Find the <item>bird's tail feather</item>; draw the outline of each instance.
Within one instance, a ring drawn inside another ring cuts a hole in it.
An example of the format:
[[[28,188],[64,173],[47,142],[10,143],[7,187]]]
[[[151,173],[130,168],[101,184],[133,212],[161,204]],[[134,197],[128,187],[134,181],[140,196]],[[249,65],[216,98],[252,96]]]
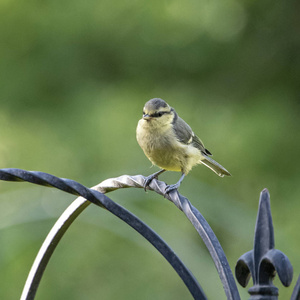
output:
[[[201,160],[201,163],[205,165],[205,166],[209,168],[214,172],[221,177],[224,177],[224,175],[229,176],[231,176],[231,174],[221,165],[217,162],[215,161],[211,158],[205,155],[204,157],[205,158]]]

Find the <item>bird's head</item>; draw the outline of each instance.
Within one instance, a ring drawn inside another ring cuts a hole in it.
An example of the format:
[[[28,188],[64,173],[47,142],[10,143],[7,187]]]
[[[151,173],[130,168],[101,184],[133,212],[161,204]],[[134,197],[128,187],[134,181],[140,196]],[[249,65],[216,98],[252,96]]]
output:
[[[143,120],[160,125],[168,124],[172,122],[174,117],[174,109],[169,106],[165,101],[159,98],[155,98],[150,100],[145,104],[143,111]]]

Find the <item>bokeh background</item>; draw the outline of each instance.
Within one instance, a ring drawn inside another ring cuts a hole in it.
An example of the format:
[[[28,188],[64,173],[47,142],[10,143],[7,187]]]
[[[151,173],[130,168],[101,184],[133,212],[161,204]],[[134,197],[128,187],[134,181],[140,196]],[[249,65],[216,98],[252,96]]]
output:
[[[294,267],[293,287],[300,272],[299,247],[300,180],[299,101],[300,58],[299,53],[300,36],[299,1],[243,1],[231,0],[147,1],[65,0],[27,1],[1,0],[0,6],[0,166],[42,171],[78,181],[87,186],[93,186],[107,178],[127,174],[150,174],[157,170],[146,158],[135,140],[135,129],[145,102],[154,97],[162,97],[189,123],[218,161],[234,175],[230,178],[220,178],[203,166],[196,167],[183,182],[180,190],[203,214],[217,235],[233,270],[238,257],[252,248],[255,222],[260,191],[266,187],[270,190],[276,246],[289,257]],[[152,247],[127,226],[104,211],[91,205],[74,224],[59,245],[45,273],[36,299],[192,299],[186,288],[177,275]],[[24,183],[0,182],[0,299],[17,299],[20,295],[28,272],[41,243],[57,218],[75,197],[60,192]],[[191,225],[173,204],[153,193],[140,190],[124,190],[111,193],[110,197],[136,214],[163,237],[194,273],[210,299],[226,299],[210,256]],[[276,278],[275,283],[280,289],[281,299],[289,299],[293,288],[285,289]],[[181,174],[169,172],[159,177],[169,183],[176,182]],[[247,299],[247,289],[239,288],[243,299]]]

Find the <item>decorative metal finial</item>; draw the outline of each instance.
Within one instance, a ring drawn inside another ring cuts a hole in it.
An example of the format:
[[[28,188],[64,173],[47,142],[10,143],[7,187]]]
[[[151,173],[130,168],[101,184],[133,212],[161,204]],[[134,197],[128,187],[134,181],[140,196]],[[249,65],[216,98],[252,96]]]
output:
[[[246,253],[239,258],[235,270],[237,281],[244,287],[246,287],[249,281],[251,274],[253,279],[253,286],[248,291],[251,296],[249,300],[262,300],[266,299],[271,300],[278,300],[278,288],[274,286],[272,282],[276,274],[277,273],[281,282],[284,286],[288,286],[291,284],[293,275],[293,268],[289,260],[285,254],[278,250],[274,249],[274,235],[270,204],[270,196],[268,190],[264,189],[261,193],[260,197],[259,206],[255,230],[254,245],[254,249]]]

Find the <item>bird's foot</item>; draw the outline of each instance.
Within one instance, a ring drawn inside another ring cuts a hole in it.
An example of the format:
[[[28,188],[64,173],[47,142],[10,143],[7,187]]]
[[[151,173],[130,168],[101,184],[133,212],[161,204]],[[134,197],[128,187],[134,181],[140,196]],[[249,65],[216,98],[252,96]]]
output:
[[[151,182],[153,179],[157,179],[159,177],[155,174],[154,174],[147,176],[145,179],[144,186],[143,184],[144,188],[145,192],[146,191],[148,186],[149,186]]]
[[[170,185],[168,185],[165,189],[165,195],[170,193],[171,191],[176,190],[178,189],[181,183],[185,176],[185,173],[182,173],[182,175],[177,183]]]
[[[181,183],[175,183],[177,184],[168,185],[165,189],[165,194],[169,194],[171,191],[176,190],[179,188],[180,184]]]
[[[146,177],[145,179],[144,186],[143,184],[145,192],[147,188],[150,184],[153,179],[158,179],[158,176],[162,173],[166,171],[163,169],[155,173]]]

